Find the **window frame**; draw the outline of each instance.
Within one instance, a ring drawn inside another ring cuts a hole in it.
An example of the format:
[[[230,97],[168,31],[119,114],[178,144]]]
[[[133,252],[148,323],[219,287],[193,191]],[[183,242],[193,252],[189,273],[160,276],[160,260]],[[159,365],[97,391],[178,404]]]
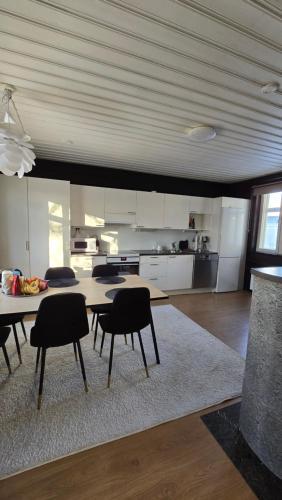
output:
[[[270,211],[276,209],[271,209],[264,210],[264,201],[263,197],[271,194],[274,192],[282,192],[282,191],[272,191],[268,192],[260,194],[261,200],[260,207],[259,222],[257,235],[256,248],[256,252],[259,253],[275,255],[282,255],[281,241],[282,243],[282,230],[281,232],[282,225],[281,221],[282,215],[282,194],[281,197],[281,203],[279,213],[279,218],[278,222],[277,235],[276,246],[275,250],[269,249],[264,248],[260,247],[260,240],[264,214]]]

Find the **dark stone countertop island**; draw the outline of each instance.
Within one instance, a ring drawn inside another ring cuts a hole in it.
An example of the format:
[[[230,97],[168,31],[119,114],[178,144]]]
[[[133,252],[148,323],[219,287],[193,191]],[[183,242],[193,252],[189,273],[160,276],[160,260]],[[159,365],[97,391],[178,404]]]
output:
[[[243,435],[249,445],[261,461],[275,474],[282,480],[282,267],[266,267],[251,270],[254,280],[250,319],[250,328],[244,381],[243,386],[242,401],[240,419],[240,428]]]

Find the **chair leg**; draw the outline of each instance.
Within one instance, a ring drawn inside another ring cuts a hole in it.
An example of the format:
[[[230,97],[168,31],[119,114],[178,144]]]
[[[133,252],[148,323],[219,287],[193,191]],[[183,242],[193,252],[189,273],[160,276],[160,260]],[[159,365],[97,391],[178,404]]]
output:
[[[37,351],[36,362],[35,373],[37,373],[38,369],[39,362],[40,358],[41,348],[39,347],[38,346]]]
[[[77,346],[79,355],[79,357],[81,368],[83,379],[84,380],[85,392],[88,392],[88,388],[86,376],[84,364],[81,348],[79,339],[77,342]]]
[[[3,345],[2,348],[3,352],[7,367],[8,367],[9,374],[12,374],[11,368],[10,364],[9,359],[5,345]]]
[[[46,352],[46,348],[42,348],[41,365],[40,378],[39,387],[38,400],[37,409],[40,410],[41,405],[43,388],[44,374],[45,366]]]
[[[76,344],[77,343],[73,342],[74,353],[76,362],[78,361],[77,353],[77,349]]]
[[[101,357],[102,356],[102,352],[104,343],[105,335],[105,331],[103,331],[102,336],[101,344],[100,348],[100,352],[99,356]]]
[[[93,348],[95,351],[96,341],[97,341],[98,327],[99,313],[97,313],[96,323],[95,328],[94,339]]]
[[[127,346],[127,338],[126,334],[124,334],[125,343]]]
[[[107,387],[110,388],[111,377],[112,363],[113,356],[114,342],[114,335],[112,335],[111,343],[110,354],[109,363],[108,376],[108,380]]]
[[[27,341],[27,337],[25,328],[23,320],[20,321],[23,333],[26,341]]]
[[[156,360],[157,364],[160,364],[160,361],[158,349],[156,337],[154,326],[152,315],[151,313],[151,321],[150,323],[152,335],[154,346],[155,353],[156,357]]]
[[[132,349],[134,352],[134,337],[132,332],[131,335],[131,339],[132,345]]]
[[[91,327],[92,332],[93,330],[94,323],[95,317],[95,313],[93,313],[92,322]]]
[[[22,364],[22,360],[21,355],[19,343],[18,339],[17,332],[15,324],[12,325],[16,346],[17,351],[20,364]]]
[[[144,364],[147,377],[149,377],[149,373],[148,371],[146,358],[144,349],[142,340],[140,331],[137,331],[141,350],[143,361]]]

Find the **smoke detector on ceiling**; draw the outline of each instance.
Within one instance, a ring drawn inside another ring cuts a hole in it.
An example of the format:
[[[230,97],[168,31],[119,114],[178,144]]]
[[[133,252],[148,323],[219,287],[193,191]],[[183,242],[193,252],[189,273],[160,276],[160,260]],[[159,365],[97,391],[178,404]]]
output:
[[[277,82],[270,82],[262,86],[261,91],[264,94],[273,94],[278,92],[280,87],[279,83]]]
[[[192,128],[188,128],[186,129],[186,133],[188,136],[190,140],[197,142],[205,142],[214,139],[216,136],[216,131],[213,127],[207,126],[201,125],[203,126],[199,126]]]

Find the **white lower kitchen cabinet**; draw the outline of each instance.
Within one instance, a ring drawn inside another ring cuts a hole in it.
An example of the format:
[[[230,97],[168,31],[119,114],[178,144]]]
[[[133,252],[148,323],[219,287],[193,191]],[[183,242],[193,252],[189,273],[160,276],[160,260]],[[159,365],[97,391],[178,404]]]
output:
[[[194,263],[194,255],[167,255],[167,267],[166,286],[165,290],[177,290],[188,289],[192,288],[193,269]]]
[[[146,281],[150,281],[157,287],[163,290],[183,290],[192,288],[192,284],[194,260],[194,255],[165,255],[159,256],[153,255],[151,256],[140,256],[140,262],[139,273]]]
[[[0,269],[19,268],[25,276],[29,276],[28,226],[27,186],[27,178],[20,179],[16,176],[10,177],[1,174],[0,179],[0,232],[1,236],[0,241]]]
[[[149,255],[147,256],[141,256],[140,259],[139,271],[139,275],[145,279],[145,281],[148,281],[155,285],[156,287],[161,289],[165,289],[166,285],[166,276],[167,256]]]
[[[106,264],[106,256],[94,256],[83,254],[71,254],[71,267],[74,271],[77,278],[83,278],[92,276],[92,271],[95,266],[100,265]]]

